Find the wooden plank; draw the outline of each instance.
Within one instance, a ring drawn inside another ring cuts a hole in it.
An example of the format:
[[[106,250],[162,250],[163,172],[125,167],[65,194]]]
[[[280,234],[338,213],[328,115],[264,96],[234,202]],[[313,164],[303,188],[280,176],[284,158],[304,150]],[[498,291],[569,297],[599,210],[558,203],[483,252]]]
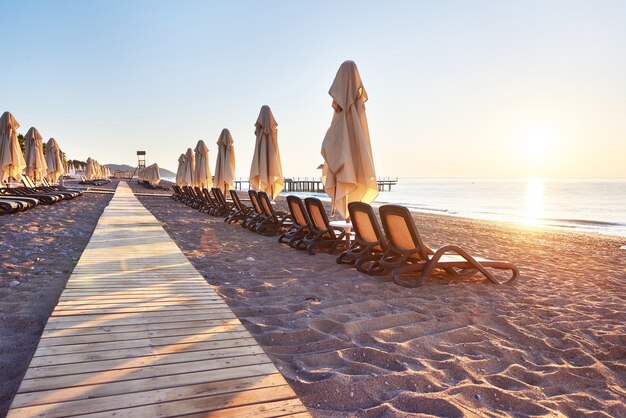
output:
[[[232,332],[225,332],[213,334],[203,334],[186,336],[147,338],[140,338],[132,340],[85,344],[74,344],[50,346],[42,346],[38,348],[34,356],[44,356],[65,354],[123,349],[146,347],[152,347],[183,344],[194,344],[231,339],[241,340],[252,339],[250,335],[247,331],[236,331]]]
[[[247,339],[232,339],[190,344],[183,344],[158,347],[141,347],[103,351],[86,352],[33,357],[30,364],[31,367],[38,367],[61,364],[80,363],[112,359],[127,358],[133,358],[151,355],[168,354],[178,354],[186,352],[220,350],[242,347],[250,347],[258,345],[254,339],[251,338]]]
[[[264,355],[263,349],[256,345],[242,347],[222,348],[215,350],[187,351],[178,353],[174,356],[170,354],[159,354],[134,357],[121,358],[108,360],[86,361],[81,358],[79,362],[80,373],[100,372],[117,369],[124,369],[169,364],[183,363],[193,361],[203,361],[222,358],[255,355]],[[68,365],[66,363],[55,365],[48,365],[40,367],[30,367],[25,375],[24,379],[30,379],[59,376],[67,375]]]
[[[241,324],[238,319],[210,320],[201,319],[194,321],[185,321],[169,323],[147,323],[136,325],[124,325],[92,327],[73,327],[53,330],[49,329],[45,329],[42,335],[42,339],[64,336],[94,335],[99,334],[127,333],[140,332],[147,332],[163,330],[171,330],[191,328],[219,326],[228,326],[226,325],[236,326]]]
[[[248,366],[236,367],[220,370],[219,376],[213,370],[205,371],[196,371],[180,375],[160,376],[154,378],[116,382],[112,384],[86,384],[82,386],[57,389],[53,390],[24,393],[18,393],[13,402],[12,407],[21,407],[33,405],[56,403],[84,399],[93,399],[102,397],[135,393],[144,391],[179,387],[239,378],[269,376],[277,373],[275,366],[271,363],[265,363]]]
[[[102,385],[108,383],[117,383],[132,380],[140,380],[159,377],[179,375],[184,383],[186,373],[205,371],[212,371],[217,377],[226,369],[233,367],[252,366],[260,364],[271,363],[265,354],[257,354],[253,355],[222,358],[218,358],[203,362],[188,362],[141,367],[121,368],[97,372],[78,373],[80,364],[73,364],[72,369],[76,374],[67,374],[60,376],[43,377],[23,380],[18,393],[23,393],[89,385]]]
[[[208,335],[228,332],[243,332],[247,330],[241,325],[228,325],[226,326],[217,326],[184,328],[178,328],[163,330],[146,331],[141,333],[134,332],[116,333],[101,333],[97,334],[53,337],[42,338],[39,343],[39,347],[45,347],[63,345],[92,344],[96,343],[135,340],[141,335],[146,335],[151,338],[168,337],[176,337],[196,335]]]
[[[305,408],[258,344],[215,291],[189,262],[156,220],[133,196],[126,184],[121,183],[99,221],[90,241],[71,275],[55,309],[49,319],[29,367],[9,411],[9,417],[38,416],[54,417],[77,416],[171,416],[185,414],[244,416],[278,416],[307,414]]]
[[[82,414],[89,414],[149,405],[167,402],[173,400],[180,400],[224,394],[256,389],[278,387],[286,385],[284,379],[278,374],[250,377],[190,385],[183,387],[152,390],[126,394],[116,395],[58,403],[47,404],[17,408],[14,412],[14,417],[22,417],[45,416],[49,418],[70,416]]]

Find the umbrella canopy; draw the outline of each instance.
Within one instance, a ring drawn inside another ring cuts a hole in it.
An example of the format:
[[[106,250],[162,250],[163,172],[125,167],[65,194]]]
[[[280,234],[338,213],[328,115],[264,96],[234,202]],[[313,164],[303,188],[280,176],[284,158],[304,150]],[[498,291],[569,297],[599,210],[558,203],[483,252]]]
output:
[[[214,187],[220,187],[225,194],[234,187],[235,163],[235,157],[232,137],[228,129],[223,129],[217,142],[218,146],[218,154],[216,163]]]
[[[60,176],[65,173],[60,150],[58,144],[54,138],[50,138],[46,144],[46,154],[47,174],[47,178],[53,183],[57,182]]]
[[[160,180],[160,171],[158,165],[155,163],[145,168],[143,171],[144,180],[149,182],[149,184],[153,186],[157,186],[159,184]]]
[[[265,191],[273,200],[284,189],[284,182],[277,137],[277,123],[273,115],[269,106],[263,105],[255,125],[255,132],[256,140],[249,180],[251,188],[258,191]]]
[[[0,183],[12,177],[19,181],[21,180],[22,172],[26,166],[26,164],[17,137],[17,130],[20,126],[13,116],[10,112],[4,112],[0,119]]]
[[[95,171],[94,161],[90,156],[87,160],[85,170],[85,176],[87,180],[96,179],[95,174],[94,169]]]
[[[209,151],[206,145],[203,140],[199,140],[194,150],[195,154],[195,179],[197,186],[208,189],[212,187],[212,177],[209,165],[209,156],[208,158]]]
[[[41,179],[47,175],[47,166],[43,150],[43,144],[42,137],[36,128],[31,127],[26,134],[24,138],[25,146],[25,151],[26,173],[35,180]]]
[[[186,159],[185,154],[181,154],[179,157],[178,162],[178,166],[176,174],[176,185],[180,186],[184,185],[182,183],[182,177],[183,179],[186,163]]]
[[[194,154],[191,148],[188,148],[185,157],[185,161],[184,168],[183,172],[181,176],[181,186],[188,186],[195,187],[195,159]]]
[[[330,127],[325,136],[322,146],[321,153],[324,159],[322,179],[326,193],[331,197],[333,211],[337,210],[341,215],[346,216],[348,203],[353,201],[372,202],[378,194],[377,183],[364,104],[368,98],[355,63],[351,61],[345,61],[340,67],[329,92],[333,100],[334,115]]]

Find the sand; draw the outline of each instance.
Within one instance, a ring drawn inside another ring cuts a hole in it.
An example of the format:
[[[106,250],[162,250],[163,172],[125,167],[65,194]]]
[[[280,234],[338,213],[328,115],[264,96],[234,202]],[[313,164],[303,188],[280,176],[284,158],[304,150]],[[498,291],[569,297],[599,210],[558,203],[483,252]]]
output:
[[[0,412],[0,416],[4,416],[29,364],[49,315],[53,310],[74,266],[88,242],[99,217],[112,195],[98,194],[86,194],[82,197],[48,206],[40,206],[25,212],[0,217]],[[71,187],[77,184],[67,182],[66,186]]]
[[[443,416],[564,414],[572,416],[626,416],[626,252],[620,249],[622,239],[424,214],[414,215],[426,242],[433,247],[456,242],[477,255],[513,261],[520,267],[523,276],[512,285],[497,286],[478,276],[460,281],[438,276],[417,289],[402,288],[383,278],[370,277],[335,263],[335,257],[325,254],[309,255],[277,243],[276,238],[257,235],[164,198],[142,196],[141,201],[163,224],[165,229],[255,336],[315,417],[348,416],[385,417],[419,413]]]
[[[257,339],[315,417],[355,416],[376,417],[408,416],[417,413],[443,416],[564,414],[574,416],[626,416],[626,253],[622,239],[423,214],[414,215],[426,242],[432,246],[456,242],[477,255],[511,260],[520,266],[523,276],[513,285],[498,286],[476,277],[453,281],[443,275],[429,280],[421,289],[403,289],[384,278],[367,276],[335,263],[335,257],[325,254],[310,256],[277,243],[276,238],[261,236],[201,213],[165,197],[140,197],[199,271],[204,275]],[[90,195],[76,201],[53,206],[54,217],[46,210],[38,209],[15,216],[0,217],[0,232],[2,272],[0,286],[0,417],[4,414],[29,362],[42,329],[109,196]],[[134,186],[139,193],[167,193]],[[7,287],[15,277],[21,284]]]

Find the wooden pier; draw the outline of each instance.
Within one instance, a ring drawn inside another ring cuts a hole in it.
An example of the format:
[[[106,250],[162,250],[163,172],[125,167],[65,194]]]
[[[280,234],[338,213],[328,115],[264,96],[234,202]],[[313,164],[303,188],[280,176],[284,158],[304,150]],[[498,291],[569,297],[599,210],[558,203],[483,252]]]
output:
[[[320,193],[324,193],[323,185],[319,177],[293,177],[291,178],[285,178],[284,181],[285,187],[283,191],[286,192],[299,192]],[[391,191],[392,186],[395,186],[398,182],[398,178],[384,177],[377,179],[378,187],[378,191]],[[235,190],[249,190],[249,181],[246,179],[237,179],[235,182]]]

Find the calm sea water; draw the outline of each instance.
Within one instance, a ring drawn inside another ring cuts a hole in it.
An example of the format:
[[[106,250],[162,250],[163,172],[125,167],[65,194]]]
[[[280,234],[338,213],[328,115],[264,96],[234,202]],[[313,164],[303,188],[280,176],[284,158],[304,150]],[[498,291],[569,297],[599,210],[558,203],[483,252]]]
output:
[[[626,237],[626,179],[542,179],[538,178],[522,179],[444,179],[400,178],[398,184],[390,191],[380,192],[375,204],[393,203],[405,205],[413,210],[418,211],[489,220],[507,221],[561,228]]]

